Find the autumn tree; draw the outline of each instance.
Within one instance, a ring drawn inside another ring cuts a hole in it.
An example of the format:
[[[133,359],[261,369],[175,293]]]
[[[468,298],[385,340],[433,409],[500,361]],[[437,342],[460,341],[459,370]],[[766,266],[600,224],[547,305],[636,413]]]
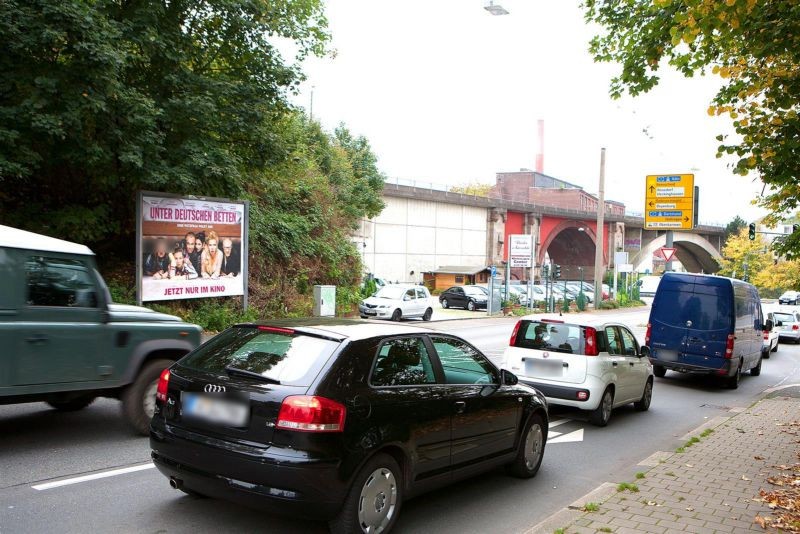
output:
[[[622,71],[611,81],[610,95],[616,98],[627,92],[634,96],[652,89],[659,81],[658,70],[666,64],[688,77],[698,74],[711,74],[719,77],[724,83],[707,110],[711,116],[728,116],[737,135],[734,139],[719,135],[718,158],[728,153],[737,157],[734,171],[742,176],[754,171],[770,189],[757,203],[771,211],[765,222],[776,223],[787,213],[797,208],[800,201],[800,126],[800,3],[796,0],[628,0],[583,0],[587,22],[599,24],[605,31],[591,40],[590,49],[596,61],[619,62]],[[800,234],[776,244],[777,252],[800,251]]]
[[[449,191],[452,192],[484,197],[488,197],[494,185],[479,182],[474,180],[473,182],[452,186]]]
[[[775,265],[771,265],[757,273],[752,280],[755,285],[776,295],[785,290],[793,289],[795,290],[800,289],[800,261],[796,260],[791,260],[787,261],[779,261]]]
[[[757,235],[755,240],[750,240],[748,236],[748,230],[743,228],[737,233],[728,238],[722,249],[719,275],[742,278],[746,273],[752,282],[759,273],[773,267],[773,258],[768,245],[761,235]]]

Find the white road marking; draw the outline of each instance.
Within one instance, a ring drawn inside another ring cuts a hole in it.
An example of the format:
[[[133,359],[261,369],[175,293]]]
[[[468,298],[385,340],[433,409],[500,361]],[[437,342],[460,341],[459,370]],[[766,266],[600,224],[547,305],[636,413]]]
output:
[[[551,428],[558,426],[567,422],[571,421],[571,419],[559,419],[561,420],[550,421],[548,427]]]
[[[35,485],[31,488],[40,491],[84,482],[99,479],[125,474],[150,469],[156,467],[151,463],[139,465],[107,471],[71,478]]]
[[[575,442],[579,442],[583,441],[584,437],[584,429],[581,429],[556,437],[552,439],[548,439],[547,443],[550,444],[560,443]]]

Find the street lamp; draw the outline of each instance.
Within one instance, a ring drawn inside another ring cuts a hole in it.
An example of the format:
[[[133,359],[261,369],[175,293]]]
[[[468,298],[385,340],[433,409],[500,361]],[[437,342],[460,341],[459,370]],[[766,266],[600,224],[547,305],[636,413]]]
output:
[[[510,13],[506,9],[499,5],[494,4],[493,0],[489,0],[487,4],[483,7],[494,16],[506,15]]]

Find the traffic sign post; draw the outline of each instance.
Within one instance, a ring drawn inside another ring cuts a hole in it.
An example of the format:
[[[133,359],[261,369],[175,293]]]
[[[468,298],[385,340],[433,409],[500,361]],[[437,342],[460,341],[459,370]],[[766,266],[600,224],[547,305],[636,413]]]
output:
[[[644,228],[648,230],[659,230],[692,229],[695,225],[695,197],[694,174],[675,174],[673,175],[647,175],[646,180],[646,188],[644,218]]]

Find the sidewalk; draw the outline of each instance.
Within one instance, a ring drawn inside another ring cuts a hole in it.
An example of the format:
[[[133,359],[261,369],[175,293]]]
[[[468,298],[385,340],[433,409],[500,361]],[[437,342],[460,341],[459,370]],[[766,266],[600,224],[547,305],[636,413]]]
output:
[[[661,534],[697,533],[722,534],[753,532],[800,532],[800,524],[794,523],[794,529],[779,530],[761,527],[777,519],[770,507],[760,500],[760,489],[768,493],[778,490],[793,492],[794,506],[800,507],[800,483],[791,484],[800,477],[800,387],[796,386],[772,392],[758,403],[722,422],[708,424],[687,436],[682,452],[666,452],[654,454],[645,462],[653,467],[642,467],[643,478],[626,481],[628,485],[605,484],[582,499],[529,530],[526,534],[581,533],[614,532],[619,534],[647,532]],[[783,485],[770,484],[768,478]]]

